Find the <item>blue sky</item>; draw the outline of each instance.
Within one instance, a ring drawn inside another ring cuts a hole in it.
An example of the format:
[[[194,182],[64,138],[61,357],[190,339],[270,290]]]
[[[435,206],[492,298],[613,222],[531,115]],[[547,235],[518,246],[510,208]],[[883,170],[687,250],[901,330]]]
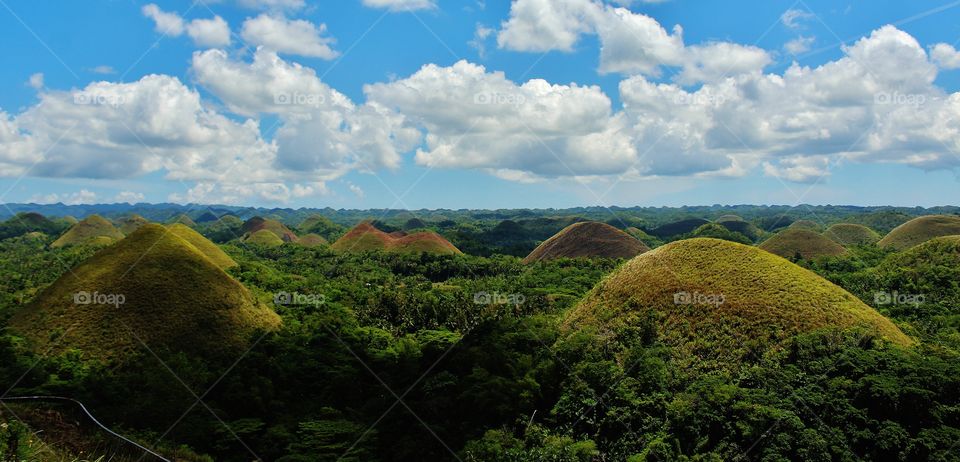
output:
[[[438,208],[558,207],[586,205],[670,205],[728,203],[933,205],[951,203],[958,194],[959,136],[951,133],[960,104],[948,96],[960,89],[960,56],[954,48],[960,38],[960,2],[830,1],[719,2],[672,0],[657,3],[589,0],[346,0],[325,2],[278,0],[48,2],[0,0],[0,41],[5,64],[0,71],[0,190],[3,202],[190,201],[274,206]],[[324,107],[275,107],[277,95],[317,95]],[[123,108],[74,104],[77,94],[122,97]],[[222,29],[198,27],[218,16],[229,30]],[[505,100],[491,105],[477,104],[477,94]],[[157,22],[153,11],[174,19],[175,25]],[[543,86],[526,84],[543,78]]]

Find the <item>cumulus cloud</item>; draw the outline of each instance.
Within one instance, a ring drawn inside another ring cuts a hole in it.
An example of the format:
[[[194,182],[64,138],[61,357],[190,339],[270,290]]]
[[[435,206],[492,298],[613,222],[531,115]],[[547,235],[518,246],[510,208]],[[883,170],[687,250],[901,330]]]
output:
[[[803,10],[791,8],[784,12],[780,18],[783,25],[792,29],[798,29],[803,27],[803,22],[812,18],[815,17],[812,13]]]
[[[364,6],[375,8],[382,8],[397,12],[402,11],[410,11],[436,8],[435,0],[361,0]]]
[[[153,20],[155,24],[155,30],[159,33],[173,37],[177,37],[186,33],[196,45],[204,47],[222,47],[230,44],[230,29],[228,23],[219,16],[209,19],[197,19],[187,22],[176,13],[162,11],[157,5],[150,3],[141,8],[143,15]]]
[[[316,57],[329,60],[335,58],[340,54],[331,48],[334,39],[324,36],[326,32],[326,24],[317,25],[305,20],[292,20],[279,16],[263,14],[255,18],[247,19],[242,25],[241,37],[247,42],[276,52],[311,57]]]
[[[39,90],[43,88],[44,84],[44,73],[35,73],[30,76],[27,82],[27,85],[35,89]]]
[[[55,193],[32,195],[27,201],[28,203],[43,204],[49,204],[62,203],[66,205],[71,205],[92,204],[97,202],[97,194],[86,189],[81,189],[79,192],[59,194]]]
[[[931,55],[933,59],[942,69],[951,70],[960,68],[960,53],[952,45],[944,43],[937,43],[931,50]]]
[[[810,50],[815,40],[815,37],[807,37],[801,36],[787,42],[784,46],[784,50],[793,55],[799,55],[805,53]]]
[[[145,201],[145,195],[141,193],[137,192],[129,191],[121,191],[113,198],[113,202],[118,203],[125,203],[134,204]]]
[[[760,48],[727,42],[718,42],[686,47],[683,38],[683,29],[678,25],[669,31],[652,17],[609,5],[597,0],[515,0],[511,6],[510,17],[502,23],[497,38],[499,47],[516,51],[543,52],[554,50],[571,51],[584,34],[597,34],[601,44],[599,72],[605,73],[643,74],[658,77],[663,67],[679,68],[678,81],[689,85],[737,74],[761,70],[772,61],[768,53]]]
[[[99,65],[89,69],[89,71],[98,74],[107,75],[116,73],[116,70],[112,66],[106,65]]]

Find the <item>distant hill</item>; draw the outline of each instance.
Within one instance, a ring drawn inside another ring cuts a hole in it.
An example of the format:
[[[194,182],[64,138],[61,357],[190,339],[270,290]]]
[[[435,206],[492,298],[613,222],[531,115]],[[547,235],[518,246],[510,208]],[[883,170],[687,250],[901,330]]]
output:
[[[180,214],[169,221],[168,224],[179,223],[189,227],[194,228],[197,226],[197,223],[186,214]]]
[[[267,229],[261,229],[259,230],[244,236],[243,241],[245,243],[263,246],[267,246],[271,247],[283,245],[284,241],[273,232]]]
[[[540,245],[523,260],[524,264],[560,258],[631,258],[650,249],[637,239],[624,232],[608,224],[597,222],[581,222],[570,225]]]
[[[717,224],[732,232],[738,233],[746,237],[751,241],[756,241],[763,235],[763,231],[752,223],[742,220],[735,220],[731,219],[719,220],[715,224]]]
[[[937,237],[953,235],[960,235],[960,217],[949,215],[930,215],[913,219],[895,228],[878,243],[882,247],[889,247],[900,250],[907,249]]]
[[[602,280],[564,319],[562,327],[567,334],[582,330],[605,332],[610,336],[635,335],[645,322],[650,322],[659,339],[673,348],[677,356],[695,368],[727,368],[740,361],[753,359],[772,348],[776,348],[793,335],[828,327],[848,328],[861,327],[875,332],[893,343],[906,346],[915,343],[890,321],[849,293],[819,276],[784,259],[753,247],[715,239],[690,239],[671,243],[633,259]]]
[[[870,245],[875,244],[881,239],[880,235],[871,229],[863,225],[846,223],[841,223],[830,226],[824,233],[824,236],[843,246],[847,246]]]
[[[788,228],[795,229],[805,229],[817,232],[819,232],[822,230],[822,226],[818,223],[814,221],[805,219],[796,221],[790,224]]]
[[[788,259],[798,256],[804,259],[810,259],[822,256],[830,256],[841,255],[847,251],[844,247],[816,232],[802,227],[792,227],[782,231],[760,244],[759,248]]]
[[[129,235],[150,221],[138,214],[132,214],[115,220],[116,225],[121,232],[125,235]]]
[[[364,222],[357,225],[334,243],[331,248],[337,251],[346,252],[359,252],[373,250],[378,250],[390,252],[411,253],[423,252],[437,254],[462,254],[455,246],[438,234],[431,232],[421,232],[408,235],[393,235],[383,232],[368,222]]]
[[[297,230],[302,234],[316,234],[327,240],[334,240],[340,237],[346,231],[345,227],[333,222],[328,218],[321,215],[311,215],[298,225]]]
[[[154,351],[174,353],[182,351],[199,358],[233,358],[244,350],[255,330],[278,328],[281,319],[269,308],[259,303],[247,289],[231,277],[190,243],[159,225],[149,223],[112,246],[104,248],[63,276],[38,295],[30,304],[15,313],[10,323],[12,329],[27,339],[28,346],[40,355],[54,356],[77,349],[85,360],[121,362],[142,349],[144,344]]]
[[[318,247],[325,246],[329,245],[329,242],[321,236],[317,234],[310,233],[305,235],[301,236],[297,242],[297,244],[307,247]]]
[[[44,234],[56,236],[64,231],[66,222],[60,223],[55,222],[47,218],[40,214],[31,212],[25,212],[12,217],[0,224],[0,239],[5,239],[24,235],[33,232],[39,232]]]
[[[124,237],[123,233],[115,227],[109,221],[98,215],[92,215],[74,225],[55,241],[50,246],[55,248],[73,245],[94,243],[99,245],[111,243]]]
[[[266,230],[273,233],[284,242],[296,242],[298,236],[283,224],[276,220],[257,216],[249,219],[245,222],[241,228],[242,232],[247,235],[251,235],[261,230]]]
[[[414,217],[405,222],[403,226],[403,230],[407,231],[426,228],[428,224],[419,218]]]
[[[707,220],[702,218],[690,218],[666,224],[649,231],[649,234],[662,239],[689,233],[706,224],[711,223]]]

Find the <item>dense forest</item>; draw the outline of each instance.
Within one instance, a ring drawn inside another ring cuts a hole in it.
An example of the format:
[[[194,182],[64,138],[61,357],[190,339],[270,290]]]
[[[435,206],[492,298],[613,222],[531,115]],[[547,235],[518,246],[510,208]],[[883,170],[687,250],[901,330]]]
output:
[[[542,241],[574,222],[596,219],[628,231],[651,247],[690,238],[707,237],[753,245],[798,220],[814,220],[823,227],[840,222],[863,224],[882,234],[916,216],[939,212],[924,209],[780,208],[746,207],[667,209],[390,212],[336,211],[305,221],[312,213],[272,211],[275,217],[300,233],[315,233],[332,242],[362,218],[373,218],[383,231],[429,229],[444,236],[465,254],[338,252],[326,246],[261,245],[241,240],[243,220],[265,211],[226,208],[209,211],[215,219],[197,222],[195,228],[222,248],[238,265],[226,271],[282,317],[282,329],[255,332],[240,357],[199,359],[176,347],[141,351],[123,362],[89,361],[80,350],[52,356],[32,352],[15,330],[6,329],[0,339],[0,380],[6,396],[64,396],[80,401],[110,428],[175,460],[271,460],[289,462],[446,460],[481,461],[960,460],[960,252],[948,242],[924,255],[871,244],[852,246],[843,255],[790,259],[841,287],[889,318],[917,343],[910,349],[896,346],[861,328],[824,328],[794,336],[775,348],[750,350],[751,355],[725,367],[698,367],[681,360],[652,317],[613,337],[601,329],[565,332],[559,320],[606,276],[625,263],[623,259],[563,258],[524,265],[520,260]],[[49,246],[70,224],[52,220],[58,228],[35,230],[13,217],[0,228],[0,318],[4,323],[52,283],[101,249],[97,245]],[[70,403],[0,401],[0,460],[42,460],[56,450],[31,444],[32,429],[53,420],[86,421]],[[98,460],[149,460],[150,456],[84,422],[50,436]],[[752,236],[712,222],[727,214],[738,214],[758,232]],[[142,208],[136,211],[152,221],[168,222],[184,211]],[[695,217],[712,223],[668,233],[661,227]],[[923,294],[901,304],[901,294]],[[122,208],[110,219],[131,212]],[[196,221],[205,211],[191,211]]]

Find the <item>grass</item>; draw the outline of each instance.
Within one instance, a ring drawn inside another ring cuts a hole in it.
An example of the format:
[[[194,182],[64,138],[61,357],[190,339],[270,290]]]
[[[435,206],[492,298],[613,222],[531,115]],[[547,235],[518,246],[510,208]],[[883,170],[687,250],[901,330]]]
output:
[[[85,244],[98,239],[100,243],[106,242],[104,238],[109,238],[110,242],[121,239],[125,236],[115,227],[109,221],[98,215],[91,215],[74,225],[55,241],[51,245],[51,247],[58,248],[72,245]]]
[[[805,219],[801,220],[795,221],[789,225],[789,228],[796,229],[804,229],[818,232],[822,229],[821,225],[814,221]]]
[[[359,224],[331,245],[332,250],[344,252],[383,251],[389,252],[404,253],[463,254],[456,247],[440,235],[429,231],[419,232],[407,235],[402,233],[388,234],[378,229],[368,222]]]
[[[277,328],[280,318],[269,308],[258,302],[248,290],[188,242],[160,225],[148,224],[121,241],[96,253],[41,292],[32,302],[15,313],[9,323],[13,331],[26,339],[29,346],[41,355],[59,355],[76,349],[85,360],[110,362],[122,361],[141,348],[141,340],[153,350],[183,351],[201,358],[227,358],[242,350],[255,330]],[[73,295],[80,292],[123,295],[124,303],[119,306],[95,303],[76,304]]]
[[[714,239],[689,239],[669,244],[635,258],[605,278],[564,318],[563,329],[567,332],[586,329],[616,337],[630,332],[652,317],[662,340],[675,348],[678,358],[699,366],[723,368],[726,362],[743,360],[778,346],[795,334],[831,327],[851,328],[863,327],[898,345],[912,345],[914,341],[901,332],[893,323],[849,293],[823,278],[784,259],[750,246]],[[700,294],[705,297],[722,297],[723,304],[676,304],[677,293]]]
[[[570,225],[535,248],[522,262],[527,263],[564,258],[630,258],[650,250],[647,246],[636,238],[608,224],[597,222],[581,222]]]
[[[169,221],[168,225],[169,224],[174,224],[179,223],[187,226],[192,228],[197,226],[196,222],[187,215],[186,214],[182,214]]]
[[[149,220],[137,214],[133,214],[126,217],[116,220],[117,226],[124,235],[129,235],[145,224],[149,223]]]
[[[910,248],[937,237],[955,235],[960,235],[960,217],[944,215],[931,215],[913,219],[895,228],[878,243],[882,247],[890,247],[898,250],[902,250]]]
[[[238,265],[237,263],[218,246],[193,229],[180,223],[176,223],[168,226],[169,231],[188,242],[220,268],[227,269]]]
[[[798,256],[804,259],[811,259],[822,256],[832,256],[844,254],[847,250],[842,246],[818,233],[802,227],[791,227],[782,231],[760,244],[759,248],[785,258],[794,258]]]
[[[873,230],[863,225],[847,223],[833,224],[824,232],[824,236],[843,246],[849,246],[872,245],[877,243],[882,238],[879,234]]]
[[[314,233],[310,233],[303,236],[301,236],[297,242],[299,244],[306,247],[318,247],[325,246],[329,245],[329,242],[321,236]]]

